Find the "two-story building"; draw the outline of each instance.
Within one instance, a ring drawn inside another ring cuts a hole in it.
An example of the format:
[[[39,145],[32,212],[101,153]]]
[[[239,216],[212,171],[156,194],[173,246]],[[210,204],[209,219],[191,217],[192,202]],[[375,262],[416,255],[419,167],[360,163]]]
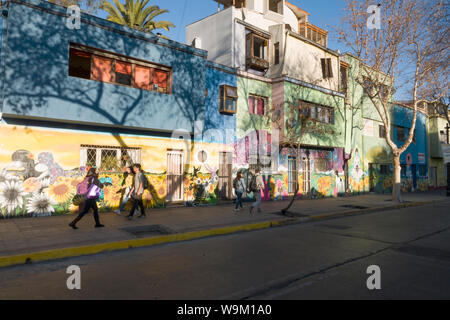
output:
[[[219,168],[225,167],[222,154],[233,150],[233,142],[226,143],[226,129],[235,130],[235,116],[225,116],[219,113],[219,97],[225,84],[236,87],[237,77],[234,70],[207,61],[206,51],[126,27],[83,13],[79,30],[70,24],[67,8],[38,0],[12,0],[5,3],[2,10],[0,85],[1,89],[0,158],[0,190],[15,195],[13,199],[1,197],[0,209],[4,215],[47,214],[51,212],[62,213],[77,209],[71,203],[77,187],[88,167],[98,167],[102,173],[102,181],[112,184],[103,190],[100,205],[102,209],[116,208],[120,202],[121,173],[124,167],[137,163],[142,164],[152,187],[143,197],[149,207],[163,206],[167,203],[198,200],[209,202],[217,201],[220,187],[229,186],[231,175],[218,175]],[[53,209],[42,213],[33,206],[40,199],[53,203]],[[212,127],[224,133],[220,135],[211,134]]]

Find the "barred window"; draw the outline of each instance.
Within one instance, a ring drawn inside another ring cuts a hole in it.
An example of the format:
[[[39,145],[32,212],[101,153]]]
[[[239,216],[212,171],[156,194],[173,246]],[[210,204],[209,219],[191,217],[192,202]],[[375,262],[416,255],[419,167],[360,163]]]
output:
[[[136,163],[141,163],[141,148],[126,147],[106,146],[80,145],[80,167],[96,167],[103,171],[119,171],[123,167],[132,165]]]

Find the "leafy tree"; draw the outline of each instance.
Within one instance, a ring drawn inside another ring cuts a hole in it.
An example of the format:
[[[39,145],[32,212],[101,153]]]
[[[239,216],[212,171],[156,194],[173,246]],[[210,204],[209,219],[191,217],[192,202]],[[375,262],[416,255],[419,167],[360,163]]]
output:
[[[107,18],[109,21],[124,25],[146,32],[151,32],[155,30],[162,29],[168,31],[170,27],[175,27],[174,23],[167,21],[155,21],[155,18],[160,15],[169,12],[165,9],[161,9],[157,6],[148,5],[149,0],[125,0],[125,4],[123,4],[117,0],[113,0],[111,2],[104,0],[100,8],[109,14]]]

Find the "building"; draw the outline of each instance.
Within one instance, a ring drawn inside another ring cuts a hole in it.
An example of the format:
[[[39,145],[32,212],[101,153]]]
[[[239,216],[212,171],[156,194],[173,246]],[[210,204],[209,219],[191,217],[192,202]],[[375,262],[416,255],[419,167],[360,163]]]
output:
[[[111,183],[103,190],[99,206],[105,210],[116,208],[121,200],[119,190],[122,167],[141,162],[151,184],[151,190],[144,194],[145,204],[150,207],[164,206],[168,203],[190,201],[217,202],[219,190],[228,178],[216,175],[222,164],[222,152],[227,152],[227,144],[233,151],[233,143],[229,144],[213,135],[207,136],[205,129],[235,129],[235,120],[218,112],[218,96],[222,84],[237,85],[235,71],[207,61],[206,51],[148,34],[82,13],[80,30],[68,27],[66,8],[38,0],[18,0],[7,2],[3,8],[0,83],[2,89],[0,135],[0,183],[17,191],[17,199],[5,200],[1,209],[3,215],[17,215],[63,213],[77,209],[72,203],[77,183],[81,181],[88,167],[100,167],[102,181]],[[44,212],[34,211],[32,203],[39,194],[53,207]]]
[[[428,116],[428,120],[427,124],[428,128],[429,163],[429,187],[433,189],[444,189],[448,184],[448,163],[450,163],[450,154],[449,131],[450,124],[449,123],[445,113],[448,115],[448,106],[431,104],[433,103],[428,103],[427,106]]]
[[[238,79],[237,91],[236,130],[237,145],[233,163],[233,171],[262,168],[266,184],[265,199],[283,199],[295,193],[297,181],[301,185],[299,195],[329,196],[344,192],[344,135],[345,91],[346,63],[341,61],[339,53],[327,48],[327,32],[311,24],[308,20],[308,13],[284,0],[275,1],[269,0],[217,0],[219,11],[186,27],[186,42],[207,51],[209,60],[237,69]],[[303,130],[298,119],[306,116],[317,130]]]

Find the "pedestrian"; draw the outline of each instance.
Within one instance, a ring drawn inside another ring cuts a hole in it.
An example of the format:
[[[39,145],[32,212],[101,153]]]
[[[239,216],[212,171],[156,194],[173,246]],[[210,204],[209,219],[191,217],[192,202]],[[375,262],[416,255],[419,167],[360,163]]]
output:
[[[98,176],[98,170],[95,168],[91,168],[88,172],[85,179],[88,179],[88,189],[87,193],[85,197],[84,208],[82,212],[68,225],[74,229],[78,229],[76,225],[84,216],[84,215],[88,213],[90,209],[93,209],[93,213],[95,221],[95,228],[101,228],[105,226],[100,223],[98,212],[97,202],[99,198],[100,194],[100,189],[103,189],[103,184],[99,181]]]
[[[238,172],[237,177],[234,179],[233,184],[235,191],[237,197],[236,204],[234,211],[236,212],[240,210],[239,207],[242,209],[243,209],[242,199],[245,189],[246,189],[244,181],[242,174],[242,172]]]
[[[141,214],[138,218],[142,218],[146,217],[145,209],[143,203],[142,197],[145,189],[145,182],[146,178],[142,172],[142,169],[140,164],[133,165],[134,176],[134,180],[131,192],[132,197],[133,201],[133,205],[129,215],[126,217],[130,220],[132,220],[134,213],[138,206],[141,210]]]
[[[250,213],[253,213],[254,208],[258,207],[258,211],[259,213],[262,211],[261,208],[262,197],[261,194],[264,190],[264,182],[261,174],[261,170],[259,168],[255,170],[255,174],[252,178],[250,185],[250,191],[254,193],[256,201],[254,202],[250,208]]]
[[[131,199],[132,195],[131,193],[134,181],[134,176],[133,167],[129,166],[131,167],[127,167],[123,175],[122,182],[122,187],[120,191],[119,192],[123,193],[122,203],[117,211],[115,211],[119,216],[124,209],[128,201]]]

